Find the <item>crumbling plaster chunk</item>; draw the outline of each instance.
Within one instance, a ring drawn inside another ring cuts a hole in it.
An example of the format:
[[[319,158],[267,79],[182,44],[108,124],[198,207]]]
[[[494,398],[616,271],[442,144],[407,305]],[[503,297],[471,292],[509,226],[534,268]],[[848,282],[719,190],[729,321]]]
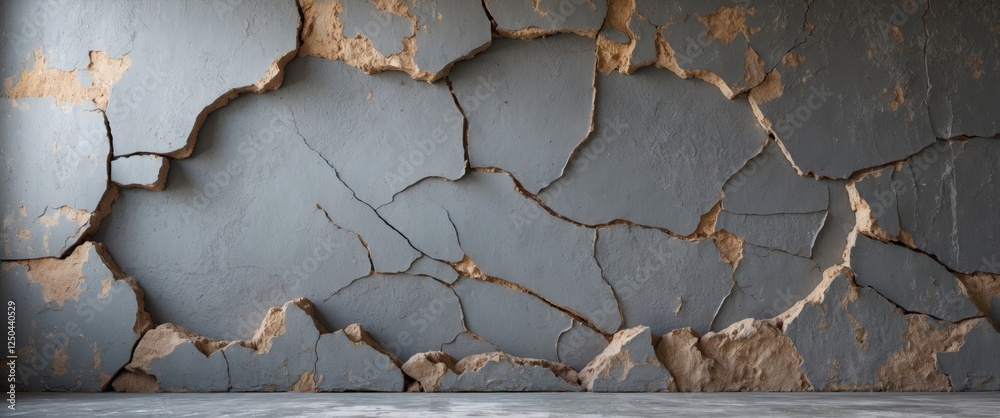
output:
[[[293,391],[297,388],[309,390],[313,387],[300,388],[298,384],[301,378],[312,384],[317,362],[317,342],[323,330],[314,317],[312,304],[303,298],[285,303],[283,307],[270,309],[250,342],[234,342],[225,347],[222,352],[228,362],[231,391]]]
[[[661,60],[659,64],[685,78],[695,77],[716,85],[726,97],[731,98],[754,87],[762,82],[766,74],[778,65],[785,53],[803,41],[810,33],[806,14],[810,7],[806,0],[769,1],[750,4],[745,2],[689,0],[651,7],[649,1],[637,0],[639,13],[650,11],[645,16],[662,28]]]
[[[317,304],[318,315],[336,329],[357,322],[387,351],[398,358],[407,358],[418,352],[441,350],[444,345],[455,340],[459,334],[466,331],[460,301],[453,290],[433,278],[400,274],[383,275],[379,274],[360,279]]]
[[[566,365],[545,360],[521,358],[500,352],[494,352],[470,356],[456,362],[451,356],[442,352],[415,353],[402,367],[407,374],[418,382],[423,392],[504,392],[531,391],[568,392],[581,391],[576,372]]]
[[[456,61],[469,58],[487,48],[491,42],[491,24],[482,3],[462,0],[396,0],[372,2],[375,10],[355,3],[359,0],[348,0],[346,7],[338,0],[299,0],[304,21],[299,56],[313,56],[344,61],[370,74],[389,70],[405,72],[416,80],[435,81],[445,76]],[[382,51],[398,51],[387,55]],[[405,27],[408,23],[410,30],[408,34]]]
[[[720,252],[711,240],[689,242],[675,238],[659,230],[630,226],[612,226],[598,230],[595,254],[605,277],[614,290],[626,327],[648,326],[654,334],[661,334],[677,328],[691,327],[700,332],[708,332],[714,316],[728,293],[733,273],[732,266],[723,261]],[[693,287],[687,283],[699,283]]]
[[[742,251],[743,257],[739,262],[734,272],[732,289],[720,308],[713,323],[713,330],[722,330],[746,318],[764,319],[774,317],[790,308],[798,301],[809,295],[822,280],[822,274],[817,264],[811,260],[775,250],[745,244]]]
[[[899,236],[889,236],[885,229],[867,228],[876,230],[875,237],[898,240],[909,246],[935,256],[952,270],[967,273],[979,272],[1000,273],[1000,264],[995,260],[1000,251],[1000,206],[1000,193],[996,193],[996,186],[992,180],[1000,169],[996,163],[1000,158],[1000,143],[996,139],[972,138],[964,141],[939,141],[901,164],[891,176],[891,186],[884,179],[887,173],[870,174],[855,183],[855,195],[853,204],[861,217],[858,225],[891,225],[891,218],[878,213],[897,211],[899,220]],[[880,182],[872,187],[863,187],[868,182]]]
[[[1000,364],[996,360],[996,356],[1000,349],[1000,332],[994,329],[985,321],[981,320],[973,329],[964,336],[964,342],[956,352],[937,353],[938,367],[943,373],[947,374],[954,389],[961,391],[993,391],[1000,390]]]
[[[901,192],[904,183],[896,181],[896,168],[892,166],[868,173],[849,184],[849,193],[851,193],[853,206],[856,212],[860,231],[871,236],[889,239],[900,236],[900,215],[898,205],[897,186]]]
[[[681,236],[694,233],[702,218],[720,199],[722,185],[764,146],[768,136],[753,119],[749,107],[741,100],[728,100],[719,96],[709,85],[682,80],[665,70],[647,68],[630,75],[615,73],[597,76],[595,131],[574,154],[562,177],[540,192],[538,197],[557,213],[575,221],[590,225],[598,225],[621,219],[648,226],[665,228]],[[715,120],[727,120],[726,124],[710,123]]]
[[[99,392],[106,388],[115,374],[129,361],[134,345],[150,326],[149,316],[144,309],[142,292],[131,278],[125,278],[100,243],[84,242],[64,259],[47,258],[20,262],[5,262],[0,265],[0,289],[7,299],[14,302],[17,314],[17,383],[21,391],[74,391]]]
[[[854,244],[851,249],[850,266],[856,275],[855,280],[859,286],[869,286],[886,298],[907,311],[927,314],[951,322],[956,322],[980,315],[980,311],[970,299],[964,287],[956,276],[930,257],[898,245],[883,242],[860,235],[856,235]]]
[[[860,288],[853,285],[844,271],[827,276],[816,292],[793,309],[791,317],[784,322],[784,331],[791,339],[803,359],[802,367],[809,381],[816,390],[883,390],[886,383],[879,378],[878,369],[889,361],[893,354],[903,348],[906,342],[904,335],[907,329],[907,321],[902,311],[869,287]]]
[[[51,98],[28,98],[4,103],[0,108],[1,132],[4,139],[0,145],[0,215],[1,260],[62,257],[107,214],[107,208],[102,207],[108,197],[108,165],[110,143],[102,114],[88,104],[59,109]]]
[[[558,348],[562,334],[571,329],[575,319],[565,313],[554,308],[535,296],[505,286],[501,284],[463,277],[454,286],[455,292],[461,300],[465,322],[469,330],[493,343],[501,351],[515,356],[560,361]],[[602,342],[586,339],[578,347],[579,351],[584,352],[593,350],[593,346]]]
[[[561,334],[557,342],[557,352],[559,361],[571,367],[576,370],[582,370],[589,362],[603,351],[607,347],[609,342],[606,337],[578,321],[574,320],[572,326]]]
[[[167,175],[169,168],[169,159],[158,155],[134,155],[134,156],[115,158],[111,164],[111,180],[116,184],[122,187],[137,187],[152,190],[163,190],[166,184]]]
[[[658,28],[636,12],[634,0],[610,0],[608,13],[597,40],[598,69],[607,75],[615,70],[628,75],[640,68],[655,63],[658,55],[656,38],[659,32]]]
[[[486,340],[482,337],[469,332],[463,332],[456,337],[454,341],[448,343],[443,345],[442,351],[456,358],[462,358],[477,354],[493,352],[499,350],[494,344]]]
[[[527,191],[534,194],[561,175],[572,152],[590,134],[594,109],[595,45],[593,40],[570,35],[561,35],[535,40],[499,40],[475,59],[456,65],[449,77],[455,96],[468,120],[469,158],[472,167],[497,167],[512,173]]]
[[[894,354],[887,363],[879,367],[878,373],[884,385],[883,390],[892,391],[951,391],[958,388],[951,384],[940,362],[941,356],[947,357],[960,349],[966,336],[981,323],[982,319],[967,320],[956,324],[938,320],[923,314],[907,314],[908,326],[905,335],[906,345]]]
[[[342,330],[321,335],[316,345],[317,358],[315,373],[316,389],[325,392],[358,391],[391,392],[402,392],[404,388],[404,375],[398,364],[398,360],[376,342],[357,324],[353,324]]]
[[[211,115],[200,132],[197,157],[174,161],[167,188],[162,193],[126,188],[97,236],[123,259],[122,267],[138,277],[154,303],[150,310],[159,323],[171,322],[210,338],[232,340],[249,338],[268,308],[298,296],[320,301],[374,269],[380,272],[405,271],[420,254],[408,244],[405,238],[382,221],[372,208],[354,197],[354,193],[337,177],[337,173],[296,132],[296,115],[274,94],[243,96]]]
[[[928,95],[928,103],[931,122],[938,137],[952,138],[960,135],[990,137],[1000,134],[1000,70],[1000,58],[996,52],[1000,47],[997,22],[1000,22],[1000,8],[997,3],[989,0],[968,0],[959,2],[936,2],[929,9],[925,18],[927,34],[926,58],[930,88]],[[894,19],[915,17],[907,14],[899,14]]]
[[[223,392],[229,390],[228,362],[221,350],[226,343],[213,341],[196,335],[187,330],[172,324],[162,324],[147,332],[139,342],[134,351],[131,362],[126,366],[126,373],[139,373],[154,379],[155,387],[149,389],[164,392]],[[138,391],[135,387],[119,380],[128,378],[118,377],[115,381],[116,390],[127,391]]]
[[[468,256],[483,274],[504,280],[527,289],[555,305],[578,313],[605,332],[614,332],[622,323],[616,309],[604,310],[604,306],[616,303],[611,288],[602,278],[600,268],[594,259],[593,245],[595,234],[593,230],[572,224],[549,214],[533,200],[519,193],[512,178],[505,173],[471,172],[458,181],[427,179],[397,195],[392,203],[378,209],[378,213],[390,224],[404,235],[415,248],[439,260],[458,263]],[[590,315],[596,305],[600,311]],[[501,343],[486,335],[491,342]]]
[[[608,9],[608,0],[485,0],[484,4],[496,23],[496,30],[503,36],[515,38],[532,38],[566,32],[575,33],[583,36],[594,37],[600,29]]]
[[[800,366],[802,360],[791,341],[780,329],[770,322],[745,319],[730,326],[719,332],[711,332],[699,337],[689,328],[675,330],[664,335],[657,347],[659,358],[664,359],[678,390],[683,392],[738,391],[786,392],[807,390],[811,388]]]
[[[790,52],[790,57],[769,74],[764,82],[750,91],[749,98],[761,123],[775,134],[799,172],[834,178],[846,178],[859,170],[900,160],[917,152],[935,141],[925,103],[928,89],[923,52],[925,33],[921,15],[927,6],[927,2],[919,3],[911,16],[899,25],[886,24],[897,4],[891,0],[842,2],[824,0],[813,2],[809,7],[809,21],[815,25],[810,36]],[[843,77],[842,74],[860,74],[864,77]]]
[[[590,392],[649,392],[666,391],[671,378],[670,374],[658,358],[654,348],[653,336],[648,327],[640,326],[617,332],[610,345],[579,373],[581,385]]]

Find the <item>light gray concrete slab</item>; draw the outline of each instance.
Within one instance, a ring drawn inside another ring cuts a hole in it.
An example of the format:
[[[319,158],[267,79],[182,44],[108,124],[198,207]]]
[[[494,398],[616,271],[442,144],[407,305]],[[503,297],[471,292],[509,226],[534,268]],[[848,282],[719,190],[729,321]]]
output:
[[[993,393],[689,393],[624,394],[556,393],[505,394],[501,393],[421,394],[367,394],[363,393],[321,394],[288,393],[284,394],[43,394],[18,394],[18,409],[9,416],[56,416],[77,417],[81,415],[162,416],[194,417],[206,414],[355,416],[372,415],[391,417],[411,417],[415,415],[473,416],[478,415],[561,416],[613,416],[646,417],[651,415],[830,416],[874,416],[895,417],[959,415],[993,417],[1000,406],[1000,399]]]

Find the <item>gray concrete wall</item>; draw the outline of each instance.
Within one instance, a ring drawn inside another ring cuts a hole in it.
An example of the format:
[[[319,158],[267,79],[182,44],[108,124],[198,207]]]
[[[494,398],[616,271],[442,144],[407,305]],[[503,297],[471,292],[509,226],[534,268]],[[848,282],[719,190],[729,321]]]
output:
[[[68,1],[5,1],[0,19],[0,76],[4,81],[0,120],[0,289],[9,311],[16,387],[34,391],[609,391],[1000,390],[1000,186],[1000,5],[990,0],[767,1],[609,0],[360,0]]]

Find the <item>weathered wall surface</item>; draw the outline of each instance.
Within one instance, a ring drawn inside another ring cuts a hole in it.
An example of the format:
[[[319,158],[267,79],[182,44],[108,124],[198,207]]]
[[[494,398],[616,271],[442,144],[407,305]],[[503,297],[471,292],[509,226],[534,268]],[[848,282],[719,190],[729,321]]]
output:
[[[5,1],[0,16],[0,76],[4,81],[0,111],[0,290],[16,321],[17,382],[23,390],[128,391],[603,391],[1000,390],[1000,90],[1000,5],[990,0],[725,1],[681,0],[369,0],[59,1]]]

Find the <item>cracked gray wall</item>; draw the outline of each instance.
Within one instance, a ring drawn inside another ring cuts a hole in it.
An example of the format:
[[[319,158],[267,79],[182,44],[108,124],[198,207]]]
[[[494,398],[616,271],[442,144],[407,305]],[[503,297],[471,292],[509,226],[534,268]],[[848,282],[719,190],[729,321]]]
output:
[[[14,318],[17,385],[24,391],[603,391],[1000,390],[1000,106],[1000,5],[988,0],[772,1],[532,0],[65,1],[6,2],[0,21],[0,75],[4,82],[0,110],[0,291]]]

